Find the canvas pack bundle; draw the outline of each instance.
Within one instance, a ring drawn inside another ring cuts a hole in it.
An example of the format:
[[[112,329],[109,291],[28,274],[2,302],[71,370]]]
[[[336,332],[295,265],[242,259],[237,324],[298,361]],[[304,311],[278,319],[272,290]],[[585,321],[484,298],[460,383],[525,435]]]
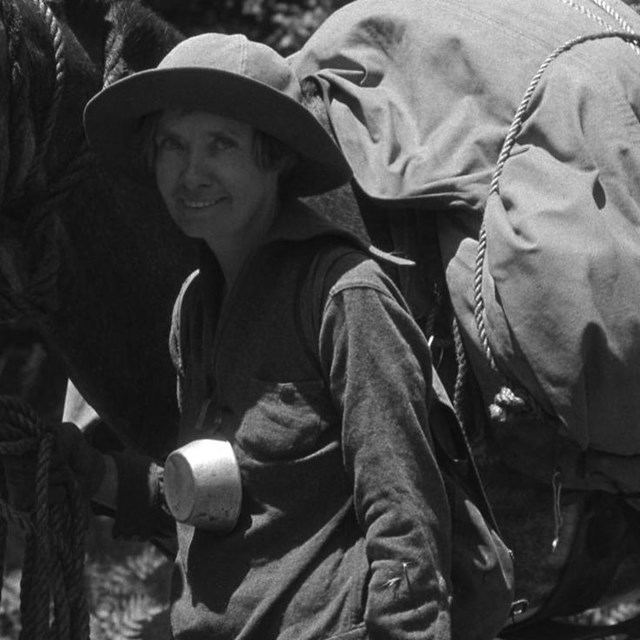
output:
[[[640,178],[632,158],[639,153],[640,127],[635,115],[640,108],[631,91],[625,96],[630,112],[622,114],[613,89],[621,86],[615,67],[611,70],[612,81],[592,72],[587,63],[598,42],[618,39],[636,48],[640,38],[629,34],[609,32],[578,37],[556,49],[540,67],[524,97],[502,149],[485,208],[475,264],[474,312],[479,346],[502,386],[493,403],[494,426],[506,459],[544,480],[554,477],[565,486],[578,489],[597,489],[626,495],[632,503],[640,491],[640,309]],[[570,92],[580,92],[581,113],[573,122],[582,128],[579,135],[567,128],[554,101]],[[554,130],[553,138],[543,133]]]
[[[300,77],[314,77],[323,91],[330,121],[362,192],[392,218],[399,209],[413,209],[419,232],[422,219],[435,220],[448,294],[505,463],[546,482],[581,489],[623,493],[632,503],[640,492],[640,239],[640,93],[639,16],[619,0],[541,0],[537,3],[489,0],[480,4],[471,0],[357,0],[332,15],[291,61]],[[394,246],[419,264],[426,262],[420,247]]]

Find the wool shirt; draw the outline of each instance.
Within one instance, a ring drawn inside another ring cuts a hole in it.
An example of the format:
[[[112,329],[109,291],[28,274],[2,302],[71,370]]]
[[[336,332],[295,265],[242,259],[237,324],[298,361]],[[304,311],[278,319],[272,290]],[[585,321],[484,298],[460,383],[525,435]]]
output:
[[[180,443],[203,437],[225,438],[232,444],[241,472],[243,496],[239,522],[230,534],[221,535],[178,523],[178,549],[172,588],[172,625],[175,638],[270,638],[302,640],[324,638],[448,638],[450,634],[450,514],[442,479],[437,466],[428,429],[431,368],[428,345],[391,280],[354,237],[331,225],[299,202],[291,202],[281,211],[268,241],[251,256],[224,298],[222,273],[212,254],[205,252],[200,270],[186,285],[176,306],[171,336],[172,352],[178,373],[181,410]],[[130,495],[128,513],[144,519],[140,506],[132,508]]]

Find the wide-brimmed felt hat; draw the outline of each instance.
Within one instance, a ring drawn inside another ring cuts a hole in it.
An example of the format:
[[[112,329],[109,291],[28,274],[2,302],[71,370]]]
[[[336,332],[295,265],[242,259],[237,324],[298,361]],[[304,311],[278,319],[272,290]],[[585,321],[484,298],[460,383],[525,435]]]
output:
[[[99,92],[85,107],[84,122],[88,141],[107,169],[113,172],[127,175],[141,183],[152,184],[153,176],[143,170],[143,164],[136,156],[142,152],[134,143],[143,116],[167,109],[203,110],[249,124],[281,141],[298,154],[298,161],[289,175],[288,189],[293,195],[304,196],[322,193],[346,183],[351,177],[352,173],[343,155],[330,136],[311,113],[301,103],[301,86],[285,59],[268,46],[251,41],[242,35],[207,33],[184,40],[168,53],[155,69],[138,72],[122,79]]]

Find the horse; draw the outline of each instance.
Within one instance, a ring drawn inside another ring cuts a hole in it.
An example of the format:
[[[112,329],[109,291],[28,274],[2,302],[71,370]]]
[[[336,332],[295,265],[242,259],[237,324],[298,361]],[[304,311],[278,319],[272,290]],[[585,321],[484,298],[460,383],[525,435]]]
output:
[[[175,381],[166,346],[172,304],[183,280],[194,267],[193,247],[164,215],[158,196],[126,181],[115,182],[101,170],[84,143],[81,116],[86,101],[105,84],[129,72],[154,65],[182,36],[139,4],[117,0],[59,0],[46,5],[39,0],[2,0],[0,18],[0,83],[8,89],[0,93],[0,133],[6,141],[0,152],[0,319],[28,319],[65,364],[71,380],[121,444],[160,460],[173,448],[177,411]],[[479,429],[472,439],[479,467],[502,534],[515,553],[517,597],[529,601],[529,611],[516,619],[542,611],[545,617],[570,614],[632,594],[639,586],[639,549],[629,532],[632,519],[616,500],[577,491],[555,495],[553,488],[534,481],[506,466],[487,430]],[[418,223],[423,246],[414,257],[422,266],[438,255],[438,241],[432,227],[433,219],[413,210],[389,212],[368,198],[355,184],[309,200],[312,206],[387,250],[397,249],[397,237]],[[421,281],[417,274],[432,273],[428,268],[412,274],[394,274],[409,297],[416,289],[406,284],[418,277],[428,307],[437,303],[439,312],[430,330],[442,343],[439,369],[449,385],[456,365],[447,341],[453,307],[435,284],[441,276]],[[308,108],[331,130],[325,102],[316,82],[304,83]],[[597,579],[590,589],[565,578],[582,561]],[[592,548],[603,553],[584,556]]]

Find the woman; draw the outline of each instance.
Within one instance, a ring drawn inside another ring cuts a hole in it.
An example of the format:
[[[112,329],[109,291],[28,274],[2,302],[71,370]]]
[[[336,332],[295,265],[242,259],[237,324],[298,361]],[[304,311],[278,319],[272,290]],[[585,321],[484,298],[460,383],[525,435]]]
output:
[[[449,638],[450,515],[442,481],[427,434],[431,368],[427,344],[394,286],[358,239],[323,219],[295,198],[324,192],[348,182],[351,174],[338,148],[301,103],[299,85],[285,61],[271,49],[236,35],[205,34],[181,42],[154,70],[137,73],[103,90],[86,107],[85,124],[89,142],[107,168],[158,188],[171,217],[185,234],[200,241],[201,269],[184,286],[174,312],[171,343],[179,381],[181,408],[178,443],[213,437],[230,443],[240,471],[242,494],[239,517],[230,532],[220,533],[180,521],[177,525],[178,548],[172,590],[172,627],[175,638],[350,638]],[[136,456],[101,455],[77,438],[78,430],[66,429],[70,465],[76,468],[93,500],[116,508],[116,534],[152,536],[173,525],[162,499],[162,469]]]

